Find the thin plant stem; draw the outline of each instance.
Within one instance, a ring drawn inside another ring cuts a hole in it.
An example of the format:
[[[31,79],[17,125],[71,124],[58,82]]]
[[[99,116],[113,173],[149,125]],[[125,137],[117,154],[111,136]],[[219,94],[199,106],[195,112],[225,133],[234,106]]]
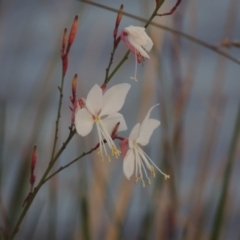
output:
[[[114,46],[112,51],[111,54],[111,55],[108,66],[106,69],[106,73],[105,80],[103,85],[108,83],[107,82],[107,81],[109,74],[110,69],[113,62],[113,58],[116,50],[116,47]]]
[[[228,156],[228,160],[224,174],[223,178],[222,187],[219,200],[217,207],[216,214],[214,220],[211,236],[210,240],[217,240],[219,236],[221,230],[221,226],[223,221],[224,213],[225,208],[227,199],[227,192],[230,182],[231,173],[232,173],[234,159],[236,150],[237,150],[237,145],[239,137],[240,129],[240,104],[239,102],[238,114],[236,120],[235,127],[233,131],[233,135],[232,140],[230,147]]]
[[[95,147],[86,152],[84,152],[78,157],[71,161],[67,164],[63,166],[62,166],[57,170],[49,176],[43,181],[43,184],[53,177],[54,176],[60,172],[74,163],[85,156],[92,153],[94,151],[99,148],[99,144],[98,143]]]
[[[71,127],[70,130],[68,137],[56,155],[50,162],[38,185],[34,189],[33,193],[31,194],[29,199],[26,204],[17,222],[9,239],[10,240],[14,239],[15,236],[18,231],[23,219],[24,219],[25,216],[32,203],[38,192],[44,183],[45,178],[46,178],[53,166],[64,150],[76,132],[76,130],[73,130]]]
[[[62,104],[63,92],[62,94],[64,83],[64,77],[66,76],[62,75],[61,84],[62,85],[58,88],[60,93],[58,108],[56,123],[55,130],[54,142],[52,151],[50,163],[53,160],[56,148],[56,146],[58,138],[58,131],[59,123],[61,115],[61,108]]]
[[[206,48],[216,53],[225,57],[239,65],[240,65],[240,60],[239,60],[226,52],[220,49],[216,46],[208,43],[200,39],[196,38],[192,36],[182,32],[163,25],[156,23],[150,22],[146,19],[129,13],[123,12],[123,15],[131,18],[134,19],[138,20],[142,22],[147,22],[146,26],[147,25],[148,27],[149,24],[158,28],[160,28],[173,34],[175,34],[188,40]],[[118,12],[118,10],[114,8],[109,7],[102,4],[97,3],[92,1],[80,0],[79,1],[96,6],[97,7],[108,10],[114,12]],[[109,77],[110,78],[111,74]]]

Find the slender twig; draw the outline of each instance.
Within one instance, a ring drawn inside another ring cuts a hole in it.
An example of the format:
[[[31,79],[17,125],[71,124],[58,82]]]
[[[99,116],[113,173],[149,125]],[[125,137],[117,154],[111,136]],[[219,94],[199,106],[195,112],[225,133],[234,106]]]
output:
[[[108,66],[106,69],[106,73],[104,83],[103,82],[102,87],[108,83],[109,73],[111,66],[113,62],[113,58],[116,50],[116,47],[114,46],[112,51],[111,54],[111,55]]]
[[[44,184],[46,182],[58,173],[60,172],[74,163],[85,156],[88,155],[99,148],[100,144],[99,143],[94,147],[89,150],[90,151],[84,152],[79,156],[73,160],[71,161],[67,164],[63,166],[62,166],[57,170],[46,178],[45,179],[43,183]],[[116,139],[121,140],[119,141],[123,141],[124,139],[124,138],[117,135],[114,138],[113,136],[113,140]],[[107,143],[105,139],[104,142],[105,143]]]
[[[158,14],[156,15],[161,17],[162,16],[172,15],[176,10],[180,4],[181,2],[181,0],[178,0],[175,5],[169,12],[161,14]]]
[[[61,115],[61,108],[62,104],[63,92],[62,94],[64,83],[64,77],[66,76],[62,75],[61,84],[62,85],[58,88],[60,93],[58,108],[56,123],[55,130],[54,142],[52,151],[51,158],[50,162],[53,161],[54,156],[56,148],[56,146],[58,138],[58,132],[59,122]]]
[[[70,131],[68,137],[60,149],[57,153],[55,157],[50,162],[38,185],[35,187],[33,192],[26,203],[25,207],[24,207],[20,216],[17,222],[9,239],[12,240],[18,231],[22,221],[24,218],[35,197],[43,184],[44,184],[44,181],[47,176],[55,163],[62,153],[76,132],[76,130],[72,130],[70,127]]]
[[[99,148],[99,142],[95,147],[86,152],[84,152],[78,157],[71,161],[67,164],[63,166],[62,166],[57,170],[49,176],[43,181],[43,185],[46,182],[58,173],[71,165],[80,159],[96,150],[97,149]]]
[[[226,52],[213,45],[210,44],[204,41],[187,34],[182,32],[168,27],[157,23],[151,22],[150,25],[153,26],[160,28],[173,34],[175,34],[188,40],[204,47],[227,58],[232,61],[239,65],[240,65],[240,60],[239,60],[236,58],[235,58]],[[101,8],[114,12],[118,12],[118,10],[114,8],[109,7],[102,4],[97,3],[92,1],[80,0],[79,1]],[[139,17],[135,15],[129,13],[123,12],[123,15],[140,21],[143,22],[147,22],[147,19]],[[110,74],[109,78],[111,76]]]

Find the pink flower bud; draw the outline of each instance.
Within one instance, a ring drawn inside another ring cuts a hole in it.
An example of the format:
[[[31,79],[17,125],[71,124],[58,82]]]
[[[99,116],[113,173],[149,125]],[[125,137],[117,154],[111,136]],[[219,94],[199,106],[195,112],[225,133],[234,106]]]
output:
[[[75,18],[71,28],[69,36],[67,49],[66,53],[67,55],[73,42],[75,38],[77,32],[78,24],[78,16],[75,16]]]
[[[68,65],[68,57],[65,53],[64,57],[62,57],[62,72],[63,76],[65,76],[67,71]]]
[[[65,51],[67,40],[67,29],[65,28],[64,30],[62,42],[62,47],[61,56],[63,57],[65,53]]]
[[[31,170],[33,171],[35,168],[37,157],[37,147],[38,146],[34,145],[32,156],[31,161]]]
[[[122,17],[123,13],[123,9],[124,7],[122,3],[118,12],[118,14],[116,19],[115,28],[118,28],[120,24]]]
[[[122,155],[122,159],[123,157],[123,160],[126,155],[128,148],[128,139],[127,138],[123,140],[119,143]]]
[[[75,74],[73,79],[72,82],[72,90],[73,100],[75,100],[76,92],[77,83],[77,79],[78,75],[76,74]]]

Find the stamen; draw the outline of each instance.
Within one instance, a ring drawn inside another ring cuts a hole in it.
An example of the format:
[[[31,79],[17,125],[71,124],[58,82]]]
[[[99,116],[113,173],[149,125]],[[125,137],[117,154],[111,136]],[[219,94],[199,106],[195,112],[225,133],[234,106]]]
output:
[[[150,186],[151,182],[149,178],[146,179],[148,179],[148,183]]]
[[[154,166],[163,176],[164,174],[165,180],[169,178],[170,178],[170,176],[161,171],[157,166],[150,158],[141,148],[139,148],[139,152],[140,156],[144,159],[144,158],[149,161],[149,162],[153,164],[152,168]]]
[[[135,72],[134,77],[131,77],[129,78],[137,82],[138,81],[136,76],[137,72],[137,63],[138,65],[137,58],[137,52],[135,48]]]
[[[112,155],[117,158],[120,156],[121,151],[119,151],[114,145],[111,150],[112,150]]]
[[[142,184],[145,189],[145,182],[142,178]]]
[[[151,175],[152,176],[155,178],[156,175],[155,174],[154,167],[152,166],[150,166],[150,170],[149,168]]]
[[[165,175],[165,177],[164,175],[165,179],[166,181],[169,177],[170,179],[170,175]]]

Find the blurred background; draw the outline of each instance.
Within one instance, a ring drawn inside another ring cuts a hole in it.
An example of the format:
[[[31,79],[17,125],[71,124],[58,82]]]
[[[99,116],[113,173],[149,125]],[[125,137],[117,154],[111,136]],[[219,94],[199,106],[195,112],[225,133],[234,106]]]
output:
[[[240,72],[240,64],[219,54],[218,51],[224,51],[236,59],[240,59],[240,49],[230,45],[234,40],[240,40],[240,2],[235,0],[190,1],[184,0],[173,15],[155,18],[153,22],[161,26],[150,25],[147,30],[155,45],[150,53],[151,59],[138,66],[138,83],[129,79],[134,73],[135,62],[134,55],[130,54],[128,59],[110,82],[109,86],[128,81],[132,86],[122,111],[128,124],[128,130],[119,135],[126,138],[137,121],[141,122],[149,108],[159,102],[159,107],[154,109],[152,116],[161,120],[161,125],[154,133],[148,146],[143,149],[163,171],[172,177],[167,181],[156,171],[156,178],[151,180],[152,184],[143,188],[140,182],[135,184],[135,179],[127,180],[122,172],[122,159],[102,163],[95,152],[72,165],[44,184],[34,201],[20,227],[15,239],[110,239],[158,239],[175,240],[240,239],[240,190],[239,186],[240,154],[240,147],[238,139]],[[94,84],[102,85],[112,48],[113,40],[112,34],[117,13],[102,6],[97,6],[81,1],[26,1],[9,0],[0,2],[0,67],[1,71],[0,84],[0,225],[2,239],[9,235],[21,212],[23,202],[29,191],[30,165],[31,155],[34,144],[39,148],[36,169],[37,184],[48,165],[52,150],[59,94],[58,88],[61,78],[61,60],[60,55],[62,35],[65,27],[69,30],[75,15],[79,15],[79,28],[69,55],[69,67],[66,76],[59,134],[58,150],[67,136],[71,118],[70,104],[71,82],[75,73],[79,74],[77,90],[77,97],[85,97]],[[155,7],[155,1],[99,0],[97,3],[117,10],[124,3],[124,11],[147,20],[151,15]],[[55,170],[62,166],[97,144],[96,132],[92,132],[88,137],[83,138],[76,134],[54,167]],[[130,25],[144,26],[144,22],[124,15],[119,30]],[[127,49],[121,42],[115,55],[113,67],[121,60]],[[165,2],[159,12],[165,12],[170,10],[177,1],[170,0]],[[219,43],[230,42],[228,49]],[[180,33],[191,35],[193,39]]]

